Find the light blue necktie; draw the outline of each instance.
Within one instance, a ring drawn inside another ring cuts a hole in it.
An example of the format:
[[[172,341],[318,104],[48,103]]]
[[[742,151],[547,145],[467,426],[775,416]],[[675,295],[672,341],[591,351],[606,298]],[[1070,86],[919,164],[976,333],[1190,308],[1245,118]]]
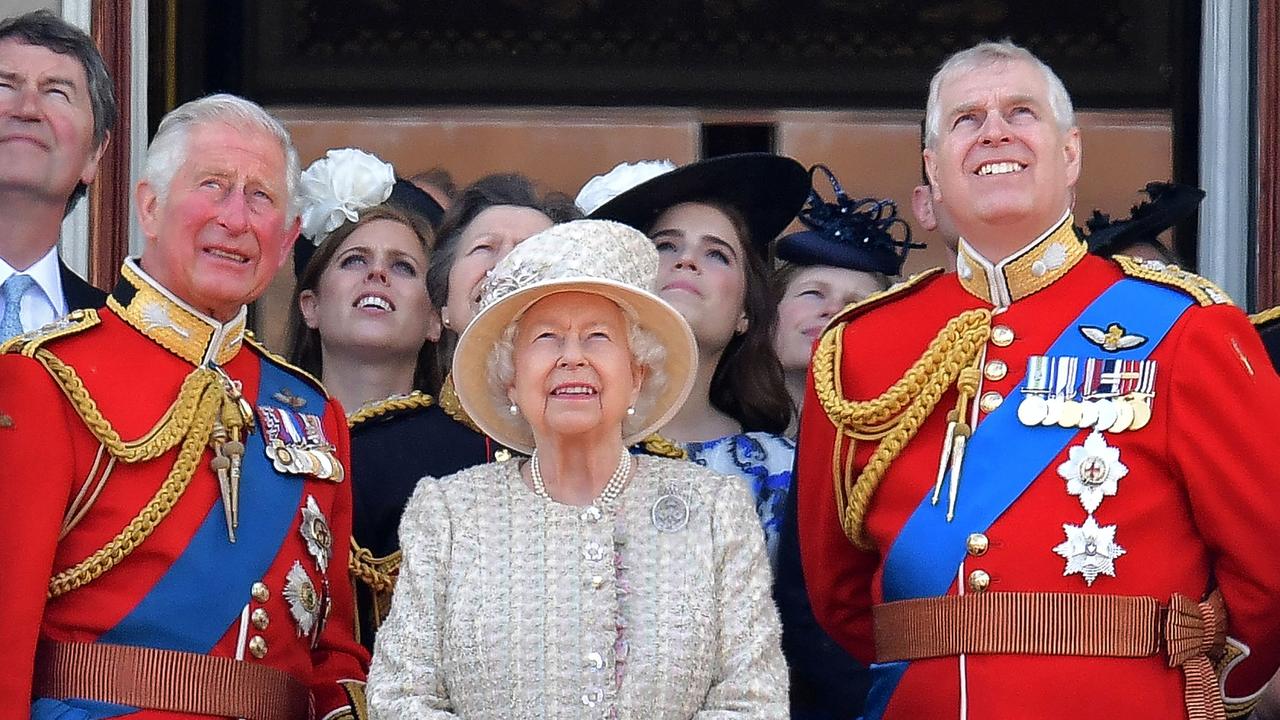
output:
[[[13,274],[0,287],[0,293],[4,300],[4,310],[3,315],[0,319],[0,342],[22,333],[23,329],[20,316],[21,300],[28,289],[35,285],[34,279],[24,274]]]

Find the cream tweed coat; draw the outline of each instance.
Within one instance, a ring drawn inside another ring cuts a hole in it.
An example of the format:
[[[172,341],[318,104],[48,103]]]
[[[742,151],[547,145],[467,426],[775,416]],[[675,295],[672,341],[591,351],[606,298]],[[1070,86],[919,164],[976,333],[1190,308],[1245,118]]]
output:
[[[406,509],[399,532],[405,558],[389,617],[378,633],[367,689],[371,718],[463,718],[474,720],[530,718],[708,719],[787,717],[787,680],[762,533],[749,492],[740,480],[719,476],[693,463],[643,456],[632,479],[612,508],[573,507],[538,497],[522,481],[516,461],[476,466],[439,481],[424,479]],[[676,531],[660,531],[652,516],[656,500],[677,494],[689,508],[687,525]]]

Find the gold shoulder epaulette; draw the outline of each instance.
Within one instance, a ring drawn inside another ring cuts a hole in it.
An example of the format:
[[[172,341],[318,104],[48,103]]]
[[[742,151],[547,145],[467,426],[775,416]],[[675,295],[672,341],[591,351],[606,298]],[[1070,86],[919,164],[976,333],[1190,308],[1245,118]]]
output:
[[[347,423],[349,428],[353,428],[362,423],[395,412],[430,407],[436,402],[431,395],[416,390],[404,395],[396,395],[363,405],[355,412],[347,416]]]
[[[1127,256],[1117,255],[1112,258],[1126,275],[1143,280],[1157,283],[1182,290],[1198,302],[1202,306],[1209,306],[1219,304],[1233,304],[1228,294],[1210,280],[1174,265],[1155,260],[1144,260]]]
[[[0,344],[0,353],[19,353],[27,357],[33,357],[40,347],[56,339],[86,331],[102,322],[95,309],[77,309],[65,316],[41,327],[9,339]]]
[[[1248,316],[1250,321],[1255,326],[1261,328],[1262,326],[1269,325],[1280,319],[1280,306],[1276,306]]]
[[[923,287],[927,281],[944,273],[943,267],[934,267],[915,274],[903,281],[896,283],[884,290],[874,293],[859,301],[849,304],[833,317],[824,330],[825,333],[833,327],[867,311],[898,298],[906,293]]]
[[[253,333],[246,331],[244,337],[245,343],[273,363],[298,375],[310,383],[327,400],[330,396],[321,381],[305,370],[294,365],[284,358],[270,350],[258,340]]]

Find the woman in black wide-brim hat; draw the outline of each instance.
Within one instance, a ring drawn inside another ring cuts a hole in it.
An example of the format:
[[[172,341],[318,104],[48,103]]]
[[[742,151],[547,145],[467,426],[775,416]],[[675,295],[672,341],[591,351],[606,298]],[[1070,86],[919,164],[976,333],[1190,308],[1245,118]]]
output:
[[[792,159],[764,152],[717,157],[670,170],[653,164],[623,165],[587,184],[577,203],[591,218],[617,220],[644,231],[659,250],[658,294],[687,318],[697,339],[699,364],[693,391],[676,416],[643,446],[647,451],[667,454],[673,449],[714,470],[743,477],[753,491],[772,558],[782,509],[791,484],[794,442],[784,436],[793,413],[772,339],[778,310],[768,283],[768,245],[793,219],[810,191],[805,168]]]

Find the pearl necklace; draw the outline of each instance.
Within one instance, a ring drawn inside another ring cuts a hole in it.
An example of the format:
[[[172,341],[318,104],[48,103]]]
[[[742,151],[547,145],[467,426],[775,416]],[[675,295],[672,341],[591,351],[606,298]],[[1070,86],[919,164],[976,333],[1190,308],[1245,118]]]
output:
[[[623,448],[618,464],[599,496],[592,502],[592,506],[603,506],[612,504],[621,493],[625,486],[633,464],[633,460],[627,449]],[[530,458],[530,468],[533,490],[534,494],[544,499],[552,499],[547,490],[541,473],[538,453],[536,447]]]

